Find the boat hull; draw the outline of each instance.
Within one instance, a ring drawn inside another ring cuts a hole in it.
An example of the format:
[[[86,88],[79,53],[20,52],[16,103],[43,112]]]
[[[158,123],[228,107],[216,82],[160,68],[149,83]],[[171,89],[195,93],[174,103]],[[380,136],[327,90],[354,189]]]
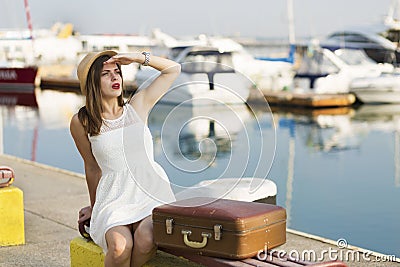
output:
[[[400,90],[391,90],[390,88],[386,90],[381,88],[379,89],[369,88],[365,88],[367,89],[354,89],[350,91],[355,94],[358,100],[366,104],[386,104],[393,103],[400,104]]]
[[[359,100],[364,103],[378,104],[393,103],[400,103],[400,75],[396,73],[397,74],[392,74],[382,75],[378,77],[372,78],[357,79],[353,80],[350,86],[350,92],[354,93]]]
[[[31,67],[22,67],[20,68],[0,67],[0,104],[5,105],[18,105],[37,106],[37,103],[35,93],[35,81],[38,69],[35,65]]]

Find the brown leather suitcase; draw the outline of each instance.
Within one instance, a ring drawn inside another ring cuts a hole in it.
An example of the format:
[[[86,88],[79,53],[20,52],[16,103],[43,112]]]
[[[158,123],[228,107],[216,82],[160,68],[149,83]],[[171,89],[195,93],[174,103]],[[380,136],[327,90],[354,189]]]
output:
[[[286,243],[286,210],[281,207],[269,204],[222,199],[203,198],[199,197],[179,201],[154,208],[152,213],[154,238],[157,245],[162,248],[182,250],[199,254],[234,259],[242,259],[256,256],[258,251],[264,251]]]

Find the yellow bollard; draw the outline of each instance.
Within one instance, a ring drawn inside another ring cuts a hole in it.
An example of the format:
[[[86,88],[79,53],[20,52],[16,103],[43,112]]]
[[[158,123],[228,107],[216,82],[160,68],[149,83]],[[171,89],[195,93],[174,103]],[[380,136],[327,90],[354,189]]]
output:
[[[9,186],[0,188],[0,246],[4,246],[17,245],[25,244],[24,223],[24,215],[23,196],[23,192],[18,188],[14,186]]]
[[[94,267],[104,267],[104,254],[101,248],[92,241],[88,241],[81,237],[75,237],[70,243],[70,267],[85,267],[89,266]]]

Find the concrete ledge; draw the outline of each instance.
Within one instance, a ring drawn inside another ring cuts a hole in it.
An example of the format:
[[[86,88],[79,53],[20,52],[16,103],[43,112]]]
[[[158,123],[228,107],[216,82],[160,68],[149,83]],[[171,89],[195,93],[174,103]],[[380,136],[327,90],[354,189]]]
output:
[[[0,246],[5,246],[18,245],[25,244],[24,219],[24,215],[23,194],[22,190],[14,186],[7,186],[9,187],[0,188]]]
[[[92,241],[88,241],[81,237],[75,237],[70,243],[70,266],[73,267],[104,267],[104,254],[101,248]],[[167,253],[158,250],[155,257],[143,266],[152,267],[160,266],[167,267],[177,267],[182,266],[195,267],[202,266],[186,259],[181,257],[177,257]]]

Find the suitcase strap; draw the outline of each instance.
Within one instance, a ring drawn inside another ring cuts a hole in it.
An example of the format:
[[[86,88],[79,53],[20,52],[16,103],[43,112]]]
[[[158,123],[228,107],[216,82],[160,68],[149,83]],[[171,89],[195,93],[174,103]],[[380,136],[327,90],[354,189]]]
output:
[[[181,232],[183,236],[183,240],[186,246],[193,248],[204,248],[207,244],[208,238],[212,238],[212,234],[210,233],[202,232],[201,237],[202,235],[203,239],[202,242],[192,241],[191,241],[187,238],[193,233],[189,230],[182,230]]]

